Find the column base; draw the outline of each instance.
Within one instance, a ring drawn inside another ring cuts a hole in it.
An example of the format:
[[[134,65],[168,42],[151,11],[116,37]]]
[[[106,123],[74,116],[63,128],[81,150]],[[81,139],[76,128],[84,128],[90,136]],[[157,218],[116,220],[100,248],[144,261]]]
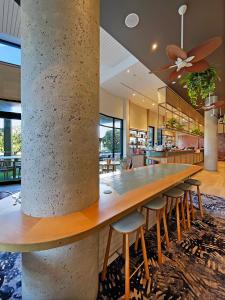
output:
[[[99,242],[98,233],[85,239],[70,245],[44,251],[22,254],[22,300],[56,300],[64,300],[94,300],[97,298],[98,286],[98,266]]]

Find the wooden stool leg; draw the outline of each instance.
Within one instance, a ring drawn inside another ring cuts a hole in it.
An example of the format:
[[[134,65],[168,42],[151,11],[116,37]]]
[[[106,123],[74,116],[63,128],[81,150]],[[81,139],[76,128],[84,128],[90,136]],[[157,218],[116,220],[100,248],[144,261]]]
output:
[[[146,232],[148,230],[149,222],[149,209],[147,209],[146,214]]]
[[[144,264],[145,272],[145,276],[147,280],[150,278],[149,271],[148,263],[147,254],[145,242],[144,235],[143,227],[140,228],[141,239],[142,249]]]
[[[109,255],[111,241],[112,235],[112,227],[110,227],[109,232],[107,244],[105,255],[103,266],[103,270],[101,275],[101,279],[104,281],[106,278],[107,266]]]
[[[202,204],[202,200],[199,186],[197,186],[198,201],[199,205],[200,212],[202,219],[204,216],[204,214]]]
[[[125,300],[129,300],[130,296],[130,274],[129,257],[129,238],[128,234],[125,234]]]
[[[125,244],[125,236],[123,233],[123,257],[125,261],[125,251],[126,253]],[[135,247],[136,247],[136,246],[135,245]]]
[[[180,204],[181,202],[181,208],[182,222],[184,230],[186,230],[187,229],[186,224],[185,216],[184,209],[184,199],[181,198]]]
[[[181,241],[181,234],[180,225],[180,221],[179,206],[179,200],[177,197],[176,202],[176,212],[177,228],[177,233],[178,241]]]
[[[156,211],[157,227],[157,239],[158,255],[158,263],[160,264],[162,263],[162,259],[161,244],[161,240],[160,225],[160,211],[158,210]]]
[[[136,235],[136,236],[135,244],[134,249],[137,254],[138,247],[138,244],[139,240],[140,232],[141,231],[137,230]],[[142,206],[140,210],[141,214],[143,211],[144,207]],[[147,217],[148,219],[148,214]]]
[[[171,217],[173,208],[173,200],[171,197],[170,202],[170,206],[169,217]]]
[[[166,199],[166,203],[165,212],[167,216],[168,210],[168,205],[169,207],[168,199]]]
[[[191,190],[189,190],[189,194],[190,204],[191,210],[192,220],[194,220],[195,216],[195,212],[192,199],[192,195]]]
[[[187,217],[187,221],[188,229],[190,230],[191,225],[190,218],[189,202],[188,199],[188,191],[185,191],[185,197],[186,207]]]
[[[136,237],[134,249],[135,251],[136,254],[138,249],[138,244],[139,240],[140,230],[138,229],[136,233]]]
[[[167,249],[170,249],[170,243],[168,233],[167,223],[166,216],[166,209],[164,206],[163,211],[163,220],[165,235],[167,247]]]

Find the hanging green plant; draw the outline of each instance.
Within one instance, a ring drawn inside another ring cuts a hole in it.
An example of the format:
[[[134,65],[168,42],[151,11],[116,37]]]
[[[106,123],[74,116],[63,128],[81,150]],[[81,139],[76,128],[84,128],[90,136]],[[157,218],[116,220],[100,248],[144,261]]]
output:
[[[194,134],[201,136],[205,135],[204,134],[199,128],[196,128],[192,130],[191,133]]]
[[[187,88],[189,98],[192,105],[196,106],[199,102],[203,100],[204,101],[208,96],[213,94],[216,88],[216,84],[219,79],[216,68],[212,67],[211,67],[206,70],[207,71],[196,73],[198,72],[190,73],[187,74],[181,79],[181,83],[183,87]]]
[[[178,122],[177,121],[176,128],[178,130],[182,130],[180,131],[184,130],[184,126],[186,126],[182,124]]]
[[[166,122],[166,126],[173,128],[175,128],[177,123],[177,122],[176,118],[173,117],[167,120],[169,121]]]

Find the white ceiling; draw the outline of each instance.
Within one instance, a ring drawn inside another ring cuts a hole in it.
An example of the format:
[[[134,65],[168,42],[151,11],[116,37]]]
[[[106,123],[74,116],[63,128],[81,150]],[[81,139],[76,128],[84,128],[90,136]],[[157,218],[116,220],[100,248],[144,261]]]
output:
[[[20,7],[16,4],[14,0],[0,0],[0,39],[3,39],[12,42],[16,43],[20,43],[19,39],[20,35],[20,25],[21,21],[20,14]]]
[[[100,32],[100,79],[101,87],[103,88],[112,94],[127,99],[143,107],[154,110],[157,110],[158,96],[157,91],[159,87],[165,86],[165,83],[161,81],[158,77],[153,74],[149,74],[149,70],[141,63],[110,35],[105,30],[101,29]]]

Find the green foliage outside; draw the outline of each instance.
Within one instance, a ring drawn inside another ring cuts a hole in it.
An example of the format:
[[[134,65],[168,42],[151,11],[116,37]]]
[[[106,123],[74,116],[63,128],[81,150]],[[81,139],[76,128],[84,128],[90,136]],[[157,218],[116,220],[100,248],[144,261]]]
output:
[[[12,150],[13,154],[18,154],[16,153],[21,152],[21,131],[19,129],[15,128],[12,132]],[[0,131],[0,152],[3,153],[4,153],[4,133],[3,129],[1,130]]]
[[[4,139],[3,132],[4,131],[0,130],[0,152],[4,152]]]
[[[12,151],[15,155],[16,154],[19,152],[21,152],[21,141],[22,143],[21,136],[21,131],[17,129],[15,129],[14,131],[13,129],[12,138]]]
[[[105,135],[102,139],[103,147],[111,152],[113,151],[113,130],[110,130],[106,131]],[[115,130],[114,143],[114,151],[116,152],[120,152],[120,130]]]

